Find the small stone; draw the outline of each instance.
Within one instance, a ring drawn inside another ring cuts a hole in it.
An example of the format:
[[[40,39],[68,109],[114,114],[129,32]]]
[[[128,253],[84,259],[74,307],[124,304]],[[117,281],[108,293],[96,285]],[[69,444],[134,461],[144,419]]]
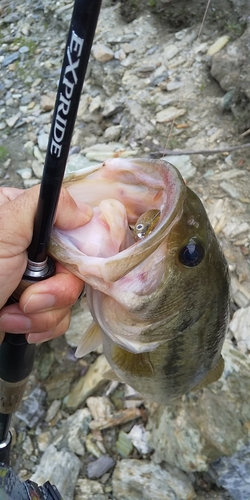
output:
[[[14,115],[9,118],[6,118],[6,122],[7,124],[10,128],[14,127],[14,126],[17,122],[21,116],[21,114],[19,111],[18,113]]]
[[[211,56],[215,54],[225,47],[225,46],[229,41],[230,40],[229,36],[224,35],[215,41],[209,48],[206,55]]]
[[[231,321],[229,324],[229,329],[233,334],[237,342],[238,347],[241,352],[246,353],[250,351],[250,338],[249,334],[250,328],[250,306],[245,308],[241,308],[236,311],[235,312]]]
[[[108,498],[104,493],[104,488],[99,482],[87,479],[83,479],[79,478],[76,484],[74,500],[91,500],[89,499],[97,500],[108,500]]]
[[[107,455],[102,455],[101,457],[94,461],[88,464],[87,469],[87,474],[89,479],[97,479],[101,477],[112,468],[114,467],[115,463],[114,459],[110,457]]]
[[[49,422],[54,419],[54,418],[58,412],[61,406],[61,401],[59,400],[54,400],[51,404],[47,411],[47,413],[45,419],[46,422]]]
[[[131,441],[136,449],[138,450],[140,454],[145,455],[151,453],[153,450],[149,445],[147,441],[147,434],[145,428],[142,424],[138,424],[140,425],[134,425],[130,432],[129,431],[128,437]]]
[[[32,455],[33,451],[34,453],[34,448],[30,437],[31,436],[27,435],[22,445],[22,447],[25,452],[28,456]]]
[[[52,437],[50,432],[48,431],[38,434],[37,439],[37,441],[38,447],[41,452],[45,452],[48,447],[51,443],[51,439]]]
[[[119,140],[120,136],[121,136],[122,126],[116,125],[118,126],[111,126],[106,129],[103,136],[109,142],[115,141]]]
[[[83,438],[88,434],[89,430],[89,424],[91,420],[91,415],[88,409],[84,408],[85,409],[78,410],[64,422],[60,429],[55,436],[52,443],[57,447],[57,449],[67,448],[74,453],[82,457],[85,453],[84,441]]]
[[[26,168],[22,169],[18,169],[17,172],[21,177],[22,179],[27,180],[31,178],[32,176],[32,170],[29,168]]]
[[[184,86],[183,82],[176,81],[172,81],[168,83],[167,82],[166,87],[167,91],[173,91],[178,89]]]
[[[29,52],[29,47],[27,46],[23,46],[19,48],[19,51],[21,54]]]
[[[2,67],[5,67],[10,65],[16,60],[19,58],[19,52],[14,52],[8,56],[6,56],[3,60],[1,64],[2,64]],[[11,69],[10,67],[9,69]]]
[[[94,420],[98,420],[106,418],[111,415],[113,410],[113,406],[108,397],[89,397],[86,402],[87,405],[89,409]]]
[[[236,187],[230,183],[226,181],[224,181],[220,183],[220,187],[230,196],[233,198],[238,199],[240,198],[240,194]]]
[[[104,373],[110,369],[110,366],[107,361],[104,355],[100,355],[96,360],[90,367],[86,374],[82,377],[77,382],[70,393],[65,399],[65,403],[67,407],[72,408],[76,408],[82,403],[90,396],[108,382],[103,377]]]
[[[104,63],[110,61],[114,56],[114,52],[109,48],[105,45],[101,43],[97,43],[99,44],[93,45],[92,52],[94,58],[100,62]]]
[[[129,456],[133,449],[133,445],[127,434],[123,431],[120,431],[119,436],[118,434],[118,439],[116,443],[116,449],[119,454],[124,458],[126,458]]]
[[[55,104],[55,100],[56,94],[54,93],[49,93],[51,94],[43,95],[41,98],[40,106],[42,111],[49,111],[53,110]]]
[[[45,156],[44,158],[44,156],[38,147],[35,145],[33,149],[33,153],[35,157],[39,162],[44,163]]]
[[[102,103],[101,104],[101,99],[100,95],[98,95],[94,98],[93,98],[89,106],[89,112],[92,113],[96,111],[100,108]]]
[[[42,177],[44,167],[44,163],[42,163],[36,160],[33,160],[32,163],[32,169],[34,173],[35,176],[39,179],[43,178]]]
[[[20,420],[24,422],[30,428],[36,427],[39,422],[44,418],[45,414],[45,410],[44,406],[46,395],[45,391],[38,387],[36,387],[29,395],[28,397],[22,400],[21,407],[17,410],[16,415]]]
[[[39,134],[37,138],[38,144],[39,149],[42,151],[47,151],[49,136],[49,134],[42,132],[44,133]]]
[[[28,107],[27,105],[28,110],[32,110],[35,106],[36,105],[35,101],[31,101],[28,105]]]
[[[29,478],[40,485],[48,481],[56,486],[63,498],[70,500],[73,499],[75,486],[79,473],[81,465],[80,460],[71,452],[65,449],[58,452],[52,444],[46,450],[42,457],[39,465],[35,473]]]
[[[132,52],[135,52],[135,48],[129,43],[122,43],[121,45],[121,49],[126,53],[124,54],[128,54]]]
[[[171,156],[167,156],[163,158],[165,160],[174,165],[180,172],[185,181],[189,180],[195,176],[197,169],[196,171],[196,167],[193,166],[190,156],[186,155],[175,155]]]
[[[180,50],[176,45],[172,44],[165,46],[164,50],[163,51],[163,56],[167,61],[173,59],[173,57],[175,57]]]
[[[126,59],[126,55],[124,51],[121,49],[117,51],[114,54],[115,59],[117,59],[121,61],[122,61]]]
[[[156,114],[156,121],[159,123],[164,123],[172,121],[182,116],[186,113],[186,110],[184,109],[180,109],[173,106],[169,106]]]

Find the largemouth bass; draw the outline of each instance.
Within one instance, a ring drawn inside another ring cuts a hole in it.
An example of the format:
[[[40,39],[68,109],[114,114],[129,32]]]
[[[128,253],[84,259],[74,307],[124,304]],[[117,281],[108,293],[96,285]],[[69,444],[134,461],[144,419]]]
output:
[[[57,260],[86,282],[85,288],[89,306],[94,322],[84,335],[75,355],[80,357],[103,343],[104,352],[113,371],[109,376],[127,383],[146,398],[165,405],[189,391],[203,386],[219,378],[223,370],[223,361],[220,354],[227,326],[229,306],[229,281],[227,264],[200,199],[184,182],[178,170],[168,162],[142,159],[132,160],[116,158],[105,161],[102,165],[94,166],[72,174],[65,181],[65,185],[80,208],[82,202],[89,204],[93,210],[92,220],[83,227],[69,231],[53,230],[50,251]],[[139,239],[132,228],[138,227],[138,220],[149,223],[149,229]]]

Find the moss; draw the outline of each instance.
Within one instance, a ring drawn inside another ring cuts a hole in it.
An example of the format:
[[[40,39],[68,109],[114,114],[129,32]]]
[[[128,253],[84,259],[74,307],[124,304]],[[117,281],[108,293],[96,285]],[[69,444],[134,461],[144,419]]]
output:
[[[0,162],[1,162],[5,161],[8,156],[9,156],[9,152],[8,151],[5,147],[6,146],[0,146]]]

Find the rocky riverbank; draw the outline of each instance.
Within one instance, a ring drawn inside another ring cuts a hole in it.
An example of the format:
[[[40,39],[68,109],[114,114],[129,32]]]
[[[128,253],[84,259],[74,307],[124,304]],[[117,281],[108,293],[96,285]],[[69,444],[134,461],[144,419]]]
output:
[[[100,349],[78,361],[73,355],[78,339],[91,318],[84,301],[74,307],[70,329],[64,337],[37,347],[36,365],[30,380],[22,407],[13,419],[13,465],[23,479],[32,477],[40,483],[48,479],[60,489],[66,500],[184,499],[247,500],[250,496],[247,469],[249,461],[250,383],[249,356],[250,292],[250,230],[249,215],[250,193],[250,149],[230,149],[249,143],[250,68],[249,63],[250,29],[248,25],[249,4],[243,1],[223,2],[218,11],[218,2],[211,2],[207,18],[201,27],[206,2],[191,1],[186,11],[182,2],[151,1],[134,3],[132,21],[126,13],[131,2],[104,1],[99,21],[71,147],[68,171],[115,155],[129,157],[164,156],[179,168],[189,185],[202,199],[229,264],[232,282],[232,319],[223,351],[225,370],[221,379],[200,392],[187,395],[174,406],[163,408],[142,400],[123,384],[106,382],[101,376],[107,369],[107,363]],[[58,2],[19,0],[2,3],[0,9],[1,42],[0,59],[0,157],[1,185],[31,186],[41,179],[58,79],[73,4],[64,0]],[[228,7],[222,21],[221,9],[227,3]],[[207,152],[220,149],[216,154]]]

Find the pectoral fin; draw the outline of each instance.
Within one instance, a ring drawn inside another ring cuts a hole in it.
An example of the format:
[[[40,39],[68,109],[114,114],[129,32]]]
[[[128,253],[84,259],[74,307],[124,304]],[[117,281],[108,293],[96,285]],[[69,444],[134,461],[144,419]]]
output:
[[[93,321],[89,327],[84,334],[76,351],[75,354],[76,357],[79,358],[85,355],[94,350],[99,346],[102,341],[102,338],[101,331],[98,325]]]
[[[114,346],[112,350],[112,359],[115,364],[124,372],[140,377],[152,377],[154,374],[154,370],[150,360],[150,354],[147,352],[135,354],[125,350],[118,346]]]
[[[214,368],[209,372],[208,373],[202,381],[193,388],[192,387],[192,391],[196,391],[201,389],[212,383],[217,381],[221,376],[223,372],[224,368],[224,360],[221,356],[218,362]]]

